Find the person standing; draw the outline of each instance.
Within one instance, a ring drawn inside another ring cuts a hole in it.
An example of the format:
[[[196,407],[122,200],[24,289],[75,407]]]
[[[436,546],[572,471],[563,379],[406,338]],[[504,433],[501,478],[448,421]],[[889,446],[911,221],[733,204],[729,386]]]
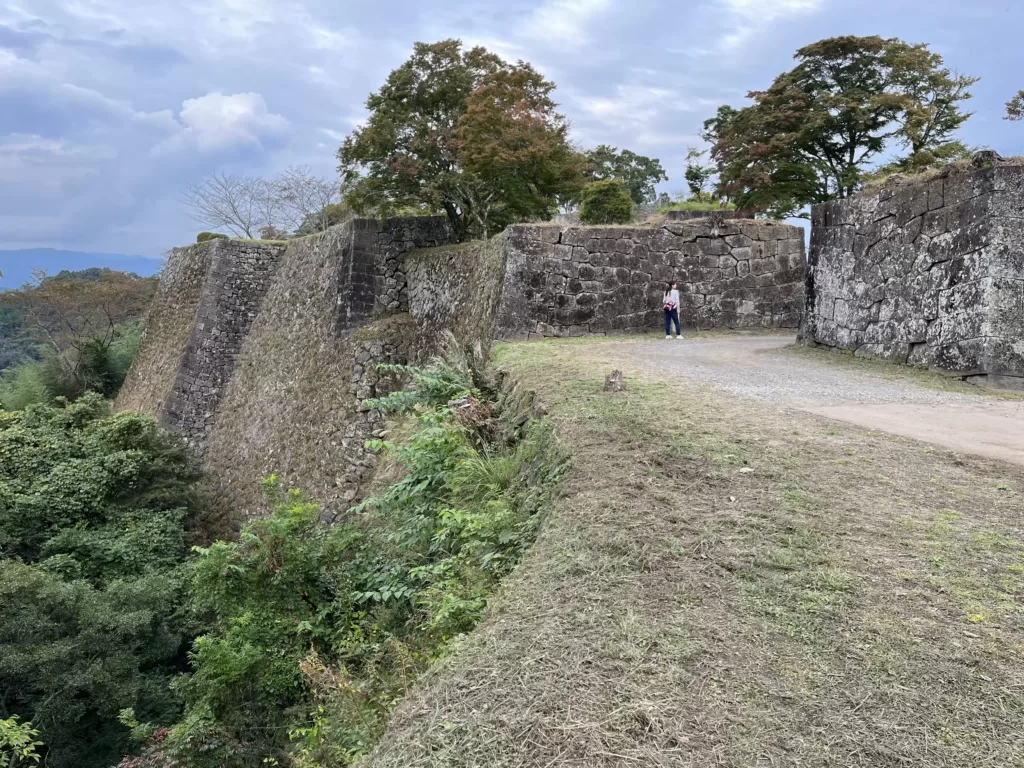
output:
[[[672,324],[674,323],[676,334],[676,339],[680,341],[683,337],[681,333],[679,316],[680,296],[677,286],[677,283],[674,281],[669,284],[664,296],[664,306],[666,339],[672,339],[671,330]]]

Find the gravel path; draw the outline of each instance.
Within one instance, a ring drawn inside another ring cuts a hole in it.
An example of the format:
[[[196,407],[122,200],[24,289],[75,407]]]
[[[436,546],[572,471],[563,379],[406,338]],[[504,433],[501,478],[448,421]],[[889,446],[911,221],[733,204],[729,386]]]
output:
[[[662,369],[668,375],[677,375],[707,383],[738,396],[785,404],[810,406],[846,404],[850,402],[924,404],[977,403],[978,395],[929,389],[900,378],[890,378],[870,371],[860,370],[824,359],[820,360],[788,350],[795,340],[791,335],[759,335],[712,336],[681,341],[662,339],[628,345],[628,357],[638,363]]]
[[[1024,465],[1024,401],[999,399],[981,390],[949,391],[926,387],[921,375],[909,370],[860,367],[827,357],[818,357],[787,348],[795,341],[791,335],[708,335],[681,341],[661,339],[616,345],[616,354],[632,365],[663,377],[679,376],[742,397],[808,412],[940,445],[959,452],[976,454]]]

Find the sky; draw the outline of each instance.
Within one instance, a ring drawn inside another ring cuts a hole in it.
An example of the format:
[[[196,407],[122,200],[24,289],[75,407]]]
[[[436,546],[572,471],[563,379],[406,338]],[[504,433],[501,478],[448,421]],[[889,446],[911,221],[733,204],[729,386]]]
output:
[[[0,0],[0,249],[44,247],[160,256],[167,248],[192,241],[200,228],[179,200],[187,186],[216,171],[271,175],[291,165],[308,165],[324,176],[335,175],[335,152],[341,140],[365,119],[364,101],[410,53],[413,43],[456,37],[509,58],[529,61],[557,84],[556,98],[573,125],[572,137],[586,149],[603,142],[661,159],[671,179],[660,187],[671,194],[685,189],[682,174],[687,148],[698,145],[700,125],[721,104],[744,105],[747,90],[763,88],[791,65],[795,49],[821,38],[843,34],[895,36],[911,42],[928,42],[955,71],[981,77],[969,107],[976,113],[961,132],[968,144],[993,148],[1005,155],[1024,154],[1024,124],[1002,121],[1003,104],[1024,85],[1024,49],[1018,38],[1024,23],[1022,0],[567,0],[233,0]]]

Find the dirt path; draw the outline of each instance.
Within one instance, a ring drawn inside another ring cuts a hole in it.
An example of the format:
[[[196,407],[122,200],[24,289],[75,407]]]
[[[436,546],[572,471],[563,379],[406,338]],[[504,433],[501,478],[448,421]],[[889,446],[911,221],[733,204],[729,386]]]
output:
[[[1003,399],[977,388],[931,374],[793,348],[791,335],[759,335],[702,336],[681,342],[664,340],[622,343],[619,349],[631,362],[663,377],[680,376],[743,397],[772,403],[936,444],[960,452],[985,456],[1024,465],[1024,401]]]

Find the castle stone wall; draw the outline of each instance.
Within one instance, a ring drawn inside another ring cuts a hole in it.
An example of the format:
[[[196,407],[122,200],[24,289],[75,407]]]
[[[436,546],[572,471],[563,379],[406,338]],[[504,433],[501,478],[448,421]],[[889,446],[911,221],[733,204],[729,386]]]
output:
[[[355,220],[321,234],[284,243],[256,243],[223,240],[173,251],[150,316],[145,340],[116,407],[147,411],[186,435],[202,457],[210,506],[223,525],[266,514],[260,479],[275,473],[284,485],[303,489],[333,521],[363,495],[377,458],[365,448],[366,440],[383,435],[383,416],[363,403],[384,395],[403,383],[378,371],[379,363],[424,363],[453,341],[472,357],[486,358],[492,338],[647,330],[661,326],[661,295],[666,280],[678,279],[683,296],[683,316],[691,325],[794,326],[802,299],[804,254],[801,229],[769,222],[678,223],[643,228],[514,227],[488,241],[454,245],[445,219]]]
[[[895,182],[844,201],[834,201],[814,207],[806,311],[800,337],[810,343],[851,351],[856,355],[932,367],[961,375],[990,378],[993,383],[1024,387],[1024,166],[995,162],[991,167],[964,171],[953,167],[926,182]]]
[[[681,297],[680,320],[688,328],[738,327],[797,328],[803,304],[805,257],[804,232],[798,227],[762,220],[727,220],[716,223],[706,221],[668,222],[660,227],[595,227],[513,226],[506,232],[504,285],[495,329],[501,338],[524,338],[640,332],[663,329],[662,297],[669,281],[677,281]]]
[[[224,389],[232,374],[237,356],[258,313],[276,266],[285,249],[284,243],[240,241],[217,239],[205,244],[210,252],[209,267],[192,329],[184,349],[178,370],[162,410],[161,420],[181,432],[202,452],[206,435],[212,428]]]
[[[355,220],[318,235],[282,243],[219,240],[173,251],[147,325],[146,336],[116,407],[152,413],[167,427],[183,433],[203,459],[211,505],[226,523],[264,513],[260,478],[277,473],[284,484],[305,489],[330,519],[343,512],[360,493],[374,458],[363,445],[381,429],[382,415],[361,405],[363,400],[385,394],[398,383],[377,373],[378,362],[407,363],[417,358],[417,323],[401,309],[409,305],[402,255],[408,248],[441,246],[450,236],[443,218]]]
[[[421,360],[441,352],[448,334],[462,350],[477,359],[486,359],[494,332],[494,322],[502,287],[505,239],[501,234],[489,240],[408,252],[404,260],[409,282],[409,308],[417,323]]]
[[[150,307],[138,349],[117,401],[119,408],[159,416],[162,412],[176,380],[184,353],[192,333],[209,271],[213,248],[211,242],[173,250],[162,272],[156,293]]]

